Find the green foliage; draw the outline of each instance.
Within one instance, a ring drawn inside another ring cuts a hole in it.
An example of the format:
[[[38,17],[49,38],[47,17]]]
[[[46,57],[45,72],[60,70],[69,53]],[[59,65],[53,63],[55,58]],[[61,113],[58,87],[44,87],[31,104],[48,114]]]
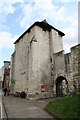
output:
[[[67,118],[67,120],[73,118],[71,119],[75,119],[79,120],[80,116],[80,94],[75,94],[77,95],[74,95],[70,97],[66,97],[62,99],[55,100],[51,102],[49,102],[45,109],[47,111],[56,116],[60,118]]]

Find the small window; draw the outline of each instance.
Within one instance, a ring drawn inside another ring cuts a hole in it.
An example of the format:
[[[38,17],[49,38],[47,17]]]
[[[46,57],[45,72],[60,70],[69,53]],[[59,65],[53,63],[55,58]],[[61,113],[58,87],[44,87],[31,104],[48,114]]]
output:
[[[50,58],[50,62],[52,63],[52,58]]]

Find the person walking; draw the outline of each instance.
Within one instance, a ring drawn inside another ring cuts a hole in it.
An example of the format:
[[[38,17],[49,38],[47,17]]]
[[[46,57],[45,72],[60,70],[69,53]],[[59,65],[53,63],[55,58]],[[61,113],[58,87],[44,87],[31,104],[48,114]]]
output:
[[[8,95],[7,94],[7,88],[4,88],[3,91],[4,92],[4,96]]]

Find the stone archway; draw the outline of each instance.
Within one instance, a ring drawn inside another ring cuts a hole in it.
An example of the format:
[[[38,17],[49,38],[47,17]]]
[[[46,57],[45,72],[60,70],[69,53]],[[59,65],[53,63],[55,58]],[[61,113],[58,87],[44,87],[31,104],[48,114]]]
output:
[[[64,96],[64,90],[63,90],[65,87],[66,86],[66,94],[68,90],[68,83],[67,79],[63,76],[58,76],[56,80],[56,95],[57,97],[61,97]],[[64,80],[66,85],[64,87],[63,89],[63,82]]]

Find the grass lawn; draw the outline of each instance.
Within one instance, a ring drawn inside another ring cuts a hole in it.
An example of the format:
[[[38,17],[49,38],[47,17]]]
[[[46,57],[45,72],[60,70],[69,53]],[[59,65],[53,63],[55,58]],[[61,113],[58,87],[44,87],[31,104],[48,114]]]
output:
[[[73,119],[78,120],[80,120],[80,94],[77,94],[72,96],[61,98],[63,99],[58,99],[48,103],[48,104],[45,108],[45,110],[52,114],[52,115],[60,118],[64,120],[66,117],[66,120],[72,119],[73,120]]]

